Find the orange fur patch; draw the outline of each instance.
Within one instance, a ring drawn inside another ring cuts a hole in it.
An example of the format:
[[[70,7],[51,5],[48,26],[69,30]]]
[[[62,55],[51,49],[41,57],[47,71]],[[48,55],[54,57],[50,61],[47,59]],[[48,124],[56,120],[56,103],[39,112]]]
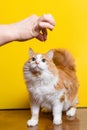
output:
[[[60,99],[60,102],[63,102],[65,100],[65,96],[63,94]]]
[[[67,96],[69,100],[73,101],[73,100],[75,97],[77,93],[78,89],[78,82],[76,74],[75,65],[74,60],[71,54],[66,50],[62,49],[57,49],[59,50],[54,50],[54,54],[53,61],[57,68],[58,69],[59,81],[58,85],[56,86],[55,87],[56,90],[60,89],[65,88],[67,92]]]

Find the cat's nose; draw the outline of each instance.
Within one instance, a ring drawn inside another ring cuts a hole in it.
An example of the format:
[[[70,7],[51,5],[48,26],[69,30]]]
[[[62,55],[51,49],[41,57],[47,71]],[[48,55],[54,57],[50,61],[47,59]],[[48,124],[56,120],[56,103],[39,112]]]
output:
[[[38,66],[39,62],[38,61],[35,62]]]

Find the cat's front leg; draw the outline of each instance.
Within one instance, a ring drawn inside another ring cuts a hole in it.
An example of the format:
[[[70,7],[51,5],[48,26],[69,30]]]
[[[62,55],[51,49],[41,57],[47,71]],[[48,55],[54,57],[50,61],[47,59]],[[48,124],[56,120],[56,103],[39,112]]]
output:
[[[30,120],[27,121],[27,125],[30,126],[36,126],[38,123],[39,116],[39,112],[40,108],[39,105],[35,104],[32,104],[31,107],[31,112],[32,116]]]
[[[62,115],[63,103],[62,103],[58,101],[59,102],[56,102],[53,106],[53,124],[58,125],[62,124]]]

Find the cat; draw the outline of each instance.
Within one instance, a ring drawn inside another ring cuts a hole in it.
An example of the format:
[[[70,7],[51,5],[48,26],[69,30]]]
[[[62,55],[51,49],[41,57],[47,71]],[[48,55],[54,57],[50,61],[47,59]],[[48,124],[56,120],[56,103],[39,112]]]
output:
[[[62,111],[66,111],[66,116],[72,117],[75,116],[76,110],[76,106],[78,102],[77,94],[78,90],[78,80],[76,74],[75,63],[73,58],[71,54],[65,49],[53,49],[44,54],[40,54],[36,53],[30,48],[29,52],[30,56],[29,60],[24,64],[24,76],[28,91],[29,91],[30,99],[31,112],[32,116],[30,120],[28,120],[27,125],[30,126],[34,126],[38,124],[40,107],[41,108],[45,108],[52,111],[53,115],[53,124],[58,125],[60,125],[62,122]]]

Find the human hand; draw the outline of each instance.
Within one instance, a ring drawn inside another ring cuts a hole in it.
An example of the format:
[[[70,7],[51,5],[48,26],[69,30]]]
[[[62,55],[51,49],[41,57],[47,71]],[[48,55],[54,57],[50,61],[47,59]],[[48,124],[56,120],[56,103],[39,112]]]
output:
[[[43,16],[39,17],[35,15],[33,15],[17,23],[11,25],[15,26],[14,27],[14,31],[16,28],[16,40],[21,41],[30,40],[28,39],[36,38],[41,41],[45,41],[47,38],[47,29],[52,30],[53,30],[55,25],[55,21],[52,15],[50,14],[44,14],[46,15],[41,15]]]
[[[47,38],[47,29],[52,30],[53,30],[55,25],[55,21],[52,15],[50,14],[46,14],[44,15],[43,15],[39,17],[35,15],[33,15],[19,22],[11,24],[1,25],[0,26],[0,46],[6,43],[8,43],[14,41],[23,41],[28,40],[34,38],[36,38],[41,41],[45,41]]]
[[[47,29],[52,30],[53,30],[55,25],[55,21],[52,15],[50,14],[45,15],[47,14],[43,15],[42,16],[38,18],[37,22],[36,22],[34,27],[33,30],[34,34],[37,34],[35,36],[38,40],[45,41],[47,38]]]

